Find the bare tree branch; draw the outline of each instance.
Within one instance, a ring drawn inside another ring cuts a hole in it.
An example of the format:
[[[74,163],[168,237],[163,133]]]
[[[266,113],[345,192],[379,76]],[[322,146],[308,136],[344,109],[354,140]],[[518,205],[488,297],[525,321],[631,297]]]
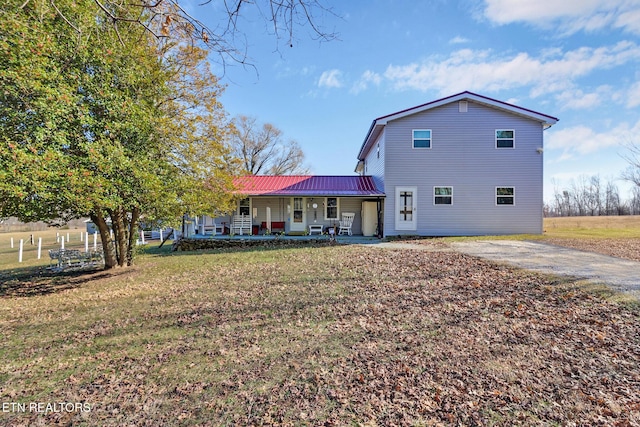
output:
[[[232,136],[230,144],[233,153],[241,162],[246,172],[254,175],[263,174],[283,175],[290,174],[303,174],[309,171],[303,166],[304,154],[298,143],[292,140],[287,142],[282,142],[282,131],[269,123],[258,126],[256,118],[241,115],[234,119],[236,132]]]
[[[50,2],[52,6],[56,11],[61,18],[78,33],[82,32],[68,20],[65,16],[58,8],[56,5],[54,0],[50,0],[52,1]],[[27,0],[22,7],[25,7],[28,2]]]
[[[337,15],[319,0],[222,0],[226,17],[219,27],[212,27],[193,16],[182,6],[183,0],[93,0],[96,6],[119,31],[118,22],[126,22],[141,26],[158,40],[171,39],[174,32],[188,35],[194,44],[199,44],[217,55],[219,63],[225,68],[232,63],[253,67],[250,63],[246,37],[240,27],[239,20],[244,12],[249,13],[249,6],[255,8],[271,26],[276,40],[281,40],[283,29],[287,34],[287,44],[292,47],[296,29],[309,25],[316,38],[325,41],[337,39],[336,33],[325,31],[317,21],[315,13]],[[78,32],[78,27],[65,17],[56,5],[57,0],[49,0],[57,13],[72,27]],[[204,0],[199,6],[209,5],[213,0]],[[26,0],[21,7],[24,8],[32,0]],[[266,4],[268,12],[263,14],[263,8]],[[131,13],[138,11],[137,17]]]

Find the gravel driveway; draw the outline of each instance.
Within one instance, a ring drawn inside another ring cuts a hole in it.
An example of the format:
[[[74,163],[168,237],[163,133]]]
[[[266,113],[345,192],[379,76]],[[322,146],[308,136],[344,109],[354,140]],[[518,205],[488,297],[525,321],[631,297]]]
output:
[[[493,261],[503,262],[527,269],[547,273],[569,276],[606,284],[615,290],[629,294],[640,300],[640,262],[629,260],[537,242],[495,240],[493,241],[479,241],[455,242],[450,245],[457,251]]]

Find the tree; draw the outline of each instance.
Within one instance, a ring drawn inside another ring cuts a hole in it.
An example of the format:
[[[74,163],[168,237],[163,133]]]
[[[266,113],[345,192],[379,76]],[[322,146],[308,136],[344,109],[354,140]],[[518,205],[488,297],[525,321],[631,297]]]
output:
[[[172,41],[160,44],[148,32],[133,23],[120,22],[117,29],[109,22],[96,15],[93,1],[13,0],[5,3],[0,11],[0,88],[0,211],[0,216],[16,215],[23,221],[69,219],[88,215],[97,225],[102,239],[106,268],[131,265],[139,221],[144,217],[146,221],[175,218],[186,212],[212,213],[231,207],[231,171],[227,163],[228,153],[223,143],[229,128],[217,99],[222,89],[207,67],[205,51],[185,43],[185,33],[174,32]],[[115,242],[110,241],[107,219],[111,219]]]
[[[256,118],[240,115],[234,119],[235,131],[231,135],[230,144],[232,152],[240,161],[244,172],[254,175],[262,174],[279,175],[304,174],[309,172],[303,164],[304,160],[304,154],[298,143],[293,140],[283,141],[282,131],[269,123],[259,125]]]
[[[622,178],[627,181],[633,183],[636,187],[640,187],[640,144],[631,144],[627,144],[628,153],[622,157],[628,162],[628,167],[622,174]]]
[[[92,0],[94,15],[108,24],[119,34],[122,26],[129,28],[133,25],[141,28],[157,40],[169,39],[177,32],[188,35],[190,44],[201,44],[205,49],[217,54],[218,61],[224,65],[230,63],[248,64],[247,43],[241,28],[240,19],[242,15],[257,12],[269,26],[265,29],[279,40],[286,38],[287,46],[293,47],[295,39],[295,29],[309,26],[312,36],[323,41],[333,40],[337,37],[335,33],[326,31],[317,24],[317,15],[335,15],[331,9],[323,5],[323,0],[259,0],[255,1],[239,0],[227,0],[223,1],[205,0],[199,3],[200,7],[215,2],[221,19],[213,26],[207,25],[189,13],[183,6],[185,0]],[[67,14],[63,6],[67,0],[49,0],[52,7],[67,24],[79,32],[82,23]],[[23,0],[22,8],[40,0]]]

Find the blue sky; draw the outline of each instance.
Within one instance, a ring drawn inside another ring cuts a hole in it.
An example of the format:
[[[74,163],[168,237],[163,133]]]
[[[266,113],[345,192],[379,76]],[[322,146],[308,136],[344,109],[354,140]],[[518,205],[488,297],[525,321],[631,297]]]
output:
[[[291,48],[286,37],[278,41],[258,12],[245,13],[238,24],[247,37],[247,53],[255,67],[227,66],[222,82],[228,85],[221,101],[231,116],[242,114],[254,116],[261,122],[270,122],[282,130],[286,138],[298,141],[305,153],[308,166],[314,174],[347,175],[354,173],[357,153],[374,118],[467,90],[557,117],[561,121],[545,132],[545,199],[551,199],[555,187],[563,189],[580,176],[599,174],[602,179],[617,179],[626,167],[624,144],[640,142],[640,0],[433,0],[429,1],[391,0],[350,1],[326,0],[335,14],[318,14],[317,23],[329,32],[338,32],[338,40],[323,43],[313,39],[309,27],[297,28]],[[191,9],[195,16],[210,24],[220,15],[214,3]],[[624,199],[628,197],[630,185],[616,180]],[[212,64],[217,74],[223,70],[217,65]]]

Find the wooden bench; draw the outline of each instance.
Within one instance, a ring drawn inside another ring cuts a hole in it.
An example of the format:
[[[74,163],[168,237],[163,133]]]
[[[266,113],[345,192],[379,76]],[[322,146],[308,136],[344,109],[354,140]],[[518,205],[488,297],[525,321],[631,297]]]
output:
[[[271,224],[271,232],[284,232],[285,230],[285,222],[283,221],[272,221]],[[262,221],[261,225],[261,229],[263,230],[267,230],[267,223]]]
[[[312,225],[308,225],[309,233],[309,235],[314,235],[312,234],[316,233],[321,235],[323,232],[323,225],[319,224],[310,224]]]
[[[237,233],[241,235],[245,234],[252,235],[252,221],[250,216],[246,215],[238,215],[234,216],[230,226],[230,233]],[[246,229],[246,233],[242,232]]]

